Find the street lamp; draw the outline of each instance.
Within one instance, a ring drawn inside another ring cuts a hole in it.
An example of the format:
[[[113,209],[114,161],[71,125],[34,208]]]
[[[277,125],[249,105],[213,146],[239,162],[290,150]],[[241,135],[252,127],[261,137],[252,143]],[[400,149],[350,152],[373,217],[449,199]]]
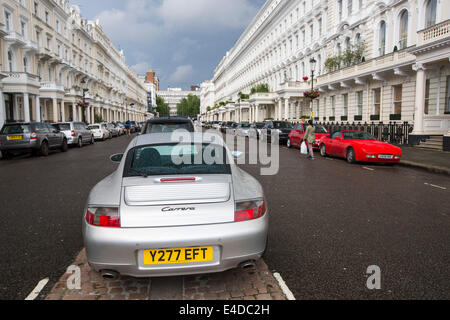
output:
[[[83,122],[86,123],[86,107],[85,94],[88,89],[86,89],[86,81],[84,79],[81,81],[82,91],[82,95],[83,113]]]
[[[313,118],[313,104],[314,96],[313,98],[314,86],[314,77],[315,69],[317,61],[316,61],[313,56],[310,60],[311,74],[311,102],[310,106],[311,114],[311,120],[315,120]]]

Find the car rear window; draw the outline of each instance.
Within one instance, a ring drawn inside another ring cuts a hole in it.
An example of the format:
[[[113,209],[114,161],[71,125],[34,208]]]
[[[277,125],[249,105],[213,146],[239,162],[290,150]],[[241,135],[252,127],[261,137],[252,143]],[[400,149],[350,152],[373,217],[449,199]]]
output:
[[[31,129],[30,130],[30,125],[26,124],[27,125],[17,124],[13,124],[11,125],[4,125],[4,126],[1,131],[1,134],[9,135],[10,134],[21,134],[30,133]]]
[[[61,131],[68,131],[72,130],[70,128],[70,124],[66,123],[68,124],[53,124],[54,127]]]
[[[164,144],[162,145],[150,145],[133,148],[128,154],[126,163],[124,177],[130,177],[144,175],[152,176],[159,175],[174,175],[197,174],[229,174],[231,171],[230,166],[227,160],[226,149],[222,146],[207,144]]]
[[[91,131],[92,130],[100,129],[100,126],[98,125],[92,125],[88,127]]]
[[[182,122],[178,123],[174,122],[170,122],[166,123],[153,123],[149,124],[147,128],[146,133],[171,133],[177,130],[185,130],[189,132],[194,132],[194,129],[191,123],[187,122]]]
[[[279,129],[292,129],[293,127],[293,125],[291,123],[287,122],[273,122],[274,128]]]

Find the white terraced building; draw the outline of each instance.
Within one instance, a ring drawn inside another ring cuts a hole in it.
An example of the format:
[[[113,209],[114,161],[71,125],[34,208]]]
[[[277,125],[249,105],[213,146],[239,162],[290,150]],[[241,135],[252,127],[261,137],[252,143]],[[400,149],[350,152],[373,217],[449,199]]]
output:
[[[383,123],[406,121],[415,126],[410,140],[415,141],[434,135],[450,138],[450,2],[446,0],[268,0],[236,43],[227,53],[215,70],[211,84],[201,86],[203,91],[214,87],[214,102],[202,102],[202,120],[262,121],[269,118],[297,121],[312,114],[317,120],[325,121]],[[310,99],[304,97],[304,92],[311,88],[311,59],[316,60],[314,87],[320,89],[321,95],[310,110]],[[239,101],[239,92],[247,94],[258,84],[268,84],[270,92],[252,94],[249,100]],[[235,102],[217,108],[213,106],[227,101]]]
[[[22,121],[38,121],[55,122],[73,120],[80,121],[84,119],[89,123],[93,123],[96,114],[101,115],[104,121],[124,121],[128,120],[143,121],[152,115],[147,111],[147,91],[138,77],[126,63],[124,54],[113,45],[103,31],[98,21],[89,21],[83,18],[78,6],[71,6],[68,0],[0,0],[0,128],[5,122]],[[85,95],[86,108],[82,106],[83,91]]]

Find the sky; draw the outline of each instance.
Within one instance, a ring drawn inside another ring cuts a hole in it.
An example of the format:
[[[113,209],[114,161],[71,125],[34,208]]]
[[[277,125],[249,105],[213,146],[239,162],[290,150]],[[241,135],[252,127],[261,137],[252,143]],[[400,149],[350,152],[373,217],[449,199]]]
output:
[[[92,20],[99,19],[101,27],[117,48],[124,50],[127,63],[139,74],[144,74],[150,69],[155,70],[160,80],[160,91],[170,87],[179,87],[187,89],[192,85],[199,85],[205,80],[211,79],[215,68],[226,53],[234,44],[265,2],[265,0],[70,0],[71,4],[79,6],[83,17]]]

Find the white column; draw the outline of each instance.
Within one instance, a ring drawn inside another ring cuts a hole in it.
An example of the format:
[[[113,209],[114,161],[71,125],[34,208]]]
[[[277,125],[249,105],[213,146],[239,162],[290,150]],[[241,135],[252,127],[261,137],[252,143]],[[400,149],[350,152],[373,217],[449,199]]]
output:
[[[255,120],[253,121],[258,122],[259,120],[259,115],[260,111],[259,108],[259,104],[256,104],[255,107]]]
[[[59,120],[58,110],[58,106],[57,99],[55,98],[52,99],[53,103],[53,122],[55,122],[55,123],[59,121],[58,118]]]
[[[77,116],[77,111],[76,104],[74,103],[72,103],[72,107],[73,121],[77,121],[79,120]]]
[[[65,105],[64,101],[62,101],[60,102],[61,110],[61,117],[63,122],[66,121],[65,110]]]
[[[280,98],[278,102],[277,111],[277,116],[276,114],[277,120],[282,120],[282,99]]]
[[[37,122],[41,122],[41,113],[40,100],[40,96],[38,95],[36,95],[35,106],[35,117]]]
[[[24,118],[25,122],[29,122],[31,120],[30,116],[29,95],[28,93],[24,93],[23,95],[24,103]]]
[[[414,123],[414,130],[412,134],[421,135],[419,134],[424,134],[424,127],[423,123],[425,104],[425,87],[426,79],[425,68],[420,64],[415,66],[415,69],[417,73],[416,78],[416,96],[415,103],[416,105]]]
[[[286,121],[289,117],[289,99],[285,99],[285,104],[284,117]]]

